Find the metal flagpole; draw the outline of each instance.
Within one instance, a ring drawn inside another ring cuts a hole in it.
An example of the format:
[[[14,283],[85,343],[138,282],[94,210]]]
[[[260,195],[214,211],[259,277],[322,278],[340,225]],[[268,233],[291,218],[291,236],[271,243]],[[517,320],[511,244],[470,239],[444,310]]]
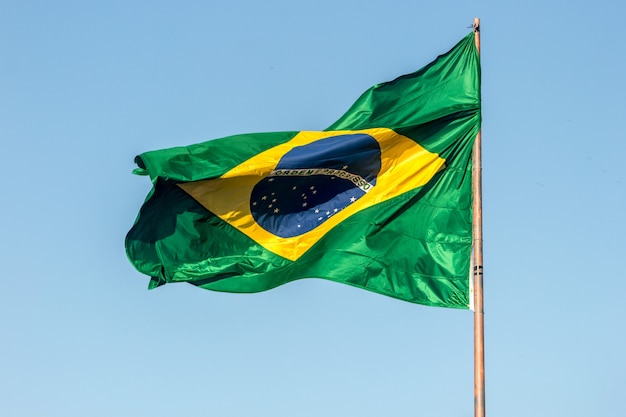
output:
[[[482,185],[481,130],[479,130],[474,142],[472,175],[473,191],[473,263],[474,273],[473,277],[474,299],[474,403],[475,417],[485,417],[485,386],[484,363],[484,321],[483,298],[483,244],[482,221]],[[475,18],[473,23],[475,42],[476,47],[480,56],[480,19]]]

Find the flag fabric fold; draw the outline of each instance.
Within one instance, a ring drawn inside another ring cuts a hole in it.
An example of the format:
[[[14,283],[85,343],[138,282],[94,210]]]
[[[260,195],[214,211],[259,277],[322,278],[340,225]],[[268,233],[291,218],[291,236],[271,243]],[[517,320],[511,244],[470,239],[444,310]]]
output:
[[[324,131],[257,133],[237,135],[189,146],[149,152],[137,156],[135,173],[149,175],[154,185],[126,239],[126,253],[137,270],[151,277],[150,288],[173,282],[186,282],[209,290],[233,292],[261,292],[301,278],[324,278],[411,302],[440,307],[469,308],[469,268],[471,249],[471,149],[480,127],[480,62],[471,33],[448,52],[420,70],[368,89],[341,118]]]

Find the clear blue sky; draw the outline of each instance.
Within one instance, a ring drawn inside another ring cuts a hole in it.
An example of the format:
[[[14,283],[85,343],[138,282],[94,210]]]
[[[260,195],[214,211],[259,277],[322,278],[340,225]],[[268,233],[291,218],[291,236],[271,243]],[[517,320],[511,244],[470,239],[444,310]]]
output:
[[[626,49],[624,42],[626,3],[618,0],[578,1],[313,1],[23,1],[0,1],[0,172],[3,183],[0,210],[0,414],[4,416],[208,416],[231,417],[270,416],[473,416],[472,313],[465,311],[418,306],[324,280],[302,280],[259,295],[218,294],[181,284],[147,291],[148,278],[135,271],[125,257],[123,241],[150,186],[148,179],[131,175],[135,154],[245,132],[325,129],[369,86],[420,68],[466,35],[475,16],[482,20],[487,414],[491,416],[585,416],[620,417],[626,416],[626,266],[626,189],[624,121],[626,117]]]

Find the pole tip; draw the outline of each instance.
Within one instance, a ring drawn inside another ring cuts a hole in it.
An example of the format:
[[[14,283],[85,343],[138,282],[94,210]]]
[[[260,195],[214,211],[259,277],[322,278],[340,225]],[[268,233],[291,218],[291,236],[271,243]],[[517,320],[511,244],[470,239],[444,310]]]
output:
[[[474,32],[479,32],[480,30],[480,19],[478,18],[474,18],[473,22],[473,26]]]

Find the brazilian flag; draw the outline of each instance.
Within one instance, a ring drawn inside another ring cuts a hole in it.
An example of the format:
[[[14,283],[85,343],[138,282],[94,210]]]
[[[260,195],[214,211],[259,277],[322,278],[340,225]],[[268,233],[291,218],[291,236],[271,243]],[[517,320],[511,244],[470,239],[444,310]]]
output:
[[[419,304],[458,308],[469,308],[469,272],[472,241],[471,151],[480,126],[480,64],[472,32],[448,52],[418,71],[375,86],[366,91],[340,119],[324,131],[261,133],[236,135],[190,146],[147,152],[136,157],[137,174],[149,175],[154,185],[125,241],[128,257],[137,270],[151,277],[150,288],[173,282],[186,282],[210,290],[232,292],[261,292],[297,279],[312,277],[328,279]]]

